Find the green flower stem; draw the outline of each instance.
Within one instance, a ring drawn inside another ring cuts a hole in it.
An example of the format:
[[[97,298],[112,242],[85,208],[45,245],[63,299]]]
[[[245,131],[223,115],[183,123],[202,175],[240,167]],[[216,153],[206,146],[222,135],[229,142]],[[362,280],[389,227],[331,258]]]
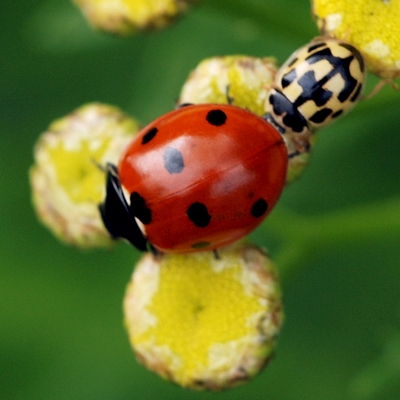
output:
[[[283,239],[283,244],[274,256],[275,261],[279,267],[282,280],[286,281],[297,272],[306,267],[308,262],[317,255],[329,250],[342,248],[346,246],[353,246],[367,243],[387,242],[400,239],[400,197],[396,197],[389,200],[357,206],[320,215],[308,216],[300,215],[286,209],[278,208],[272,213],[267,222],[263,227],[268,234]]]

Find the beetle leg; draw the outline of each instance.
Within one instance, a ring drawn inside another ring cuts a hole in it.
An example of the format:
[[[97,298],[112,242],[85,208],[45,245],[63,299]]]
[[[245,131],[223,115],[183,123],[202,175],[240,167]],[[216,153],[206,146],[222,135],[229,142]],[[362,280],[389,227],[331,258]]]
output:
[[[216,260],[220,260],[220,255],[217,249],[213,249],[213,253]]]

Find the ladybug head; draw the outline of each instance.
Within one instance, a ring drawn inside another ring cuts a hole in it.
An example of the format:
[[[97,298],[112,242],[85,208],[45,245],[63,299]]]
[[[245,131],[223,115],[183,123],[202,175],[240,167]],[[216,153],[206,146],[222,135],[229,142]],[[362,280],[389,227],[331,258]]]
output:
[[[117,169],[115,165],[108,163],[106,167],[106,196],[105,201],[99,204],[99,208],[103,222],[110,235],[115,239],[120,238],[124,238],[130,242],[133,246],[142,251],[146,251],[148,242],[141,231],[138,225],[131,209],[126,200],[121,186]]]

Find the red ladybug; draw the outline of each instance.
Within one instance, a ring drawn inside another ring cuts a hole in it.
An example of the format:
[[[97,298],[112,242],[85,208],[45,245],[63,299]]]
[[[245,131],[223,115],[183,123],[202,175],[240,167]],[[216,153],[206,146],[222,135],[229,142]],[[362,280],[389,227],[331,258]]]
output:
[[[151,248],[164,252],[186,253],[202,250],[212,250],[240,239],[260,224],[277,202],[285,183],[288,159],[287,150],[282,137],[274,127],[260,117],[246,110],[230,105],[203,104],[185,106],[161,116],[138,133],[127,148],[119,163],[118,169],[109,163],[107,167],[107,188],[106,199],[99,207],[106,227],[112,236],[125,238],[140,250]]]

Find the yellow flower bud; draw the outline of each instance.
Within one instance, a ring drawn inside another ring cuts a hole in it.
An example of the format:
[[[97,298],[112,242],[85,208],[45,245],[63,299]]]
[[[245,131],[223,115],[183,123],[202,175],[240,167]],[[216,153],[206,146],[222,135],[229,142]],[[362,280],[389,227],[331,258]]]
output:
[[[121,35],[127,35],[139,30],[143,30],[153,28],[163,28],[172,20],[187,9],[189,3],[193,2],[193,0],[73,0],[80,8],[91,24],[95,27],[109,33]]]
[[[269,89],[273,83],[276,72],[278,67],[275,59],[271,58],[256,58],[248,56],[239,56],[214,57],[209,59],[203,60],[189,76],[181,91],[179,103],[192,103],[196,104],[205,103],[228,103],[228,98],[232,98],[232,104],[250,110],[259,116],[265,113],[265,104]]]
[[[78,109],[72,113],[52,123],[47,132],[43,133],[36,144],[34,152],[34,164],[30,171],[30,177],[33,202],[40,220],[62,241],[81,247],[110,246],[112,241],[102,222],[98,208],[98,203],[102,201],[105,195],[105,175],[99,166],[109,162],[116,162],[122,151],[138,130],[138,123],[114,107],[100,104],[89,104]]]
[[[300,176],[309,163],[311,156],[312,151],[314,147],[317,137],[316,132],[309,131],[309,135],[299,140],[294,135],[284,135],[285,142],[290,152],[291,151],[296,151],[298,148],[295,143],[302,142],[309,146],[306,151],[302,152],[295,156],[290,158],[288,164],[288,169],[286,179],[286,184],[291,183],[297,180]],[[303,144],[300,145],[303,147]]]
[[[218,258],[211,252],[180,255],[145,255],[137,265],[127,290],[124,302],[125,321],[131,344],[138,358],[145,366],[163,377],[184,387],[195,389],[222,390],[247,381],[260,371],[273,355],[283,316],[280,288],[275,267],[263,251],[247,243],[237,243],[232,246],[219,250]]]
[[[319,28],[324,35],[344,40],[353,45],[361,52],[370,71],[385,79],[392,79],[400,76],[400,1],[396,0],[385,1],[381,0],[313,0],[313,9]]]

